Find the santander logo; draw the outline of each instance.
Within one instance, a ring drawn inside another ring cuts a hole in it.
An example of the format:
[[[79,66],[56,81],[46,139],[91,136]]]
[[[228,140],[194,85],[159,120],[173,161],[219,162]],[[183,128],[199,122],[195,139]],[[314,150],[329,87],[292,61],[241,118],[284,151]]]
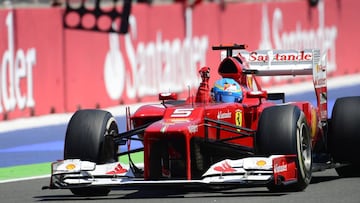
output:
[[[201,65],[206,65],[206,55],[208,47],[208,40],[207,36],[196,37],[192,35],[191,29],[192,25],[192,14],[190,8],[186,13],[186,21],[187,33],[185,39],[182,40],[177,38],[172,40],[163,39],[161,31],[158,31],[155,41],[144,42],[140,42],[135,45],[133,41],[137,39],[137,24],[135,16],[129,16],[129,23],[132,31],[123,36],[124,42],[125,52],[120,51],[120,37],[116,34],[110,34],[109,39],[110,49],[106,56],[104,66],[104,80],[106,91],[111,99],[116,100],[124,97],[131,99],[144,96],[155,95],[159,92],[171,91],[172,92],[182,92],[186,90],[190,87],[198,86],[198,77],[197,68]],[[126,68],[125,61],[128,61],[130,66]]]
[[[262,11],[261,33],[262,33],[259,49],[294,49],[298,50],[315,48],[320,49],[323,53],[327,55],[327,71],[332,72],[336,71],[336,41],[338,33],[338,29],[335,25],[331,26],[325,26],[325,5],[324,1],[319,1],[317,8],[319,13],[318,22],[318,27],[314,29],[310,29],[306,30],[302,28],[301,22],[293,23],[296,25],[293,30],[287,31],[283,31],[283,19],[286,18],[280,8],[276,8],[272,14],[272,20],[269,16],[266,4],[264,4]],[[278,81],[281,78],[286,80],[286,77],[277,77]],[[270,78],[264,77],[261,78],[266,81]]]
[[[33,69],[36,62],[36,48],[31,48],[27,50],[21,49],[22,48],[15,49],[15,42],[14,36],[16,36],[14,30],[14,24],[13,13],[9,12],[6,17],[5,22],[7,29],[7,38],[8,38],[6,50],[2,54],[0,74],[0,102],[1,100],[0,109],[0,113],[5,112],[9,112],[14,111],[16,107],[21,110],[27,108],[35,106],[35,101],[33,95]]]
[[[305,51],[301,51],[298,53],[286,54],[282,54],[278,53],[274,54],[272,58],[270,58],[271,61],[311,61],[312,59],[312,54],[308,53],[303,52]],[[249,57],[249,61],[252,62],[258,62],[260,61],[265,62],[269,61],[269,57],[268,55],[260,55],[256,52],[251,52]]]

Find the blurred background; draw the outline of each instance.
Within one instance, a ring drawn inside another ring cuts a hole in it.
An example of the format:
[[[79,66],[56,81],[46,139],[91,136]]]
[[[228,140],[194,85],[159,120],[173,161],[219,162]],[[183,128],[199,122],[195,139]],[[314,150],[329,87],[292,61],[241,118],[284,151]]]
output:
[[[261,49],[320,49],[322,55],[326,55],[329,105],[338,97],[352,95],[360,95],[360,66],[357,61],[360,42],[359,11],[360,1],[354,0],[157,0],[119,1],[103,0],[99,1],[63,0],[0,0],[0,55],[1,59],[0,76],[0,168],[27,164],[44,163],[62,158],[63,141],[68,119],[77,109],[92,108],[108,109],[115,115],[123,131],[125,127],[124,118],[126,106],[136,107],[145,102],[158,102],[158,92],[176,92],[181,99],[195,92],[200,82],[198,68],[208,65],[211,69],[211,83],[220,77],[216,71],[220,61],[220,52],[211,50],[211,46],[227,43],[247,44],[249,51]],[[261,82],[263,88],[272,91],[285,91],[288,96],[287,100],[315,100],[312,77],[294,77],[262,77]]]
[[[141,1],[121,0],[117,1],[105,0],[98,1],[62,0],[51,1],[39,0],[1,0],[2,6],[0,13],[0,54],[2,52],[0,114],[0,121],[58,113],[67,113],[83,108],[105,108],[120,105],[142,102],[156,101],[158,92],[168,91],[175,92],[182,97],[187,97],[189,86],[193,94],[200,82],[197,70],[204,65],[211,67],[211,83],[220,77],[217,73],[220,52],[210,50],[212,45],[231,43],[247,44],[249,50],[266,49],[320,49],[322,54],[327,56],[327,72],[329,79],[359,73],[360,67],[355,61],[360,41],[357,37],[360,29],[356,19],[359,3],[355,0],[211,0],[157,0]],[[290,84],[299,84],[312,79],[301,77],[265,77],[261,79],[263,87],[272,88]]]

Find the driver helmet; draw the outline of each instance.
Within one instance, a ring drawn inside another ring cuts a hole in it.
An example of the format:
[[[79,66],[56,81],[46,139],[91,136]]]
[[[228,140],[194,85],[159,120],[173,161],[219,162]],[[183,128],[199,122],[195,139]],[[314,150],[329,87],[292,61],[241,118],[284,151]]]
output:
[[[234,79],[228,78],[223,78],[221,79],[216,81],[213,90],[214,96],[214,100],[217,102],[238,102],[242,101],[242,91],[240,86]]]

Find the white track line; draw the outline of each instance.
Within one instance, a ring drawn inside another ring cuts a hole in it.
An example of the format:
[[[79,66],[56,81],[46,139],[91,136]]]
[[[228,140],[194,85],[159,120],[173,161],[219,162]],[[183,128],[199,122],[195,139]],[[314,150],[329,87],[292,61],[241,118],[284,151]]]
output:
[[[20,178],[5,180],[0,180],[0,184],[2,183],[6,183],[15,182],[24,181],[38,179],[46,178],[50,178],[50,174],[46,175],[36,176],[30,177]]]
[[[0,180],[0,184],[5,183],[17,182],[22,181],[32,180],[39,179],[48,178],[50,182],[50,174],[46,174],[48,175],[42,175],[38,176],[28,177],[12,179],[4,180]],[[135,163],[138,168],[142,168],[142,169],[144,168],[144,164],[142,163]],[[119,163],[125,167],[125,168],[129,169],[129,166],[127,164],[121,163]]]
[[[298,94],[300,93],[314,91],[314,86],[312,82],[308,80],[308,82],[286,85],[271,87],[267,89],[270,92],[284,92],[288,95]],[[327,88],[329,89],[333,89],[351,86],[360,85],[360,74],[352,74],[354,75],[349,75],[333,78],[328,79],[327,82]]]
[[[58,114],[54,114],[32,117],[24,118],[20,118],[12,120],[6,121],[1,121],[0,124],[0,133],[1,133],[18,130],[34,128],[55,125],[59,125],[68,123],[73,113],[60,113]],[[128,105],[133,113],[134,110],[147,103],[138,103],[140,104],[127,105],[112,107],[104,109],[110,112],[115,116],[125,116],[126,112],[125,110]],[[151,102],[154,103],[156,102]]]

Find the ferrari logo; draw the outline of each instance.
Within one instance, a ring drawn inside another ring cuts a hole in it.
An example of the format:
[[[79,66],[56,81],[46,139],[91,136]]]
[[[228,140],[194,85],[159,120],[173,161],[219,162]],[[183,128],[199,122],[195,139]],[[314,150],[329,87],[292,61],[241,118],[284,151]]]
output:
[[[236,110],[235,115],[235,122],[236,126],[241,127],[242,125],[242,111],[240,110]],[[240,129],[237,130],[240,131]]]
[[[251,75],[247,75],[247,84],[250,89],[253,89],[253,79]]]

